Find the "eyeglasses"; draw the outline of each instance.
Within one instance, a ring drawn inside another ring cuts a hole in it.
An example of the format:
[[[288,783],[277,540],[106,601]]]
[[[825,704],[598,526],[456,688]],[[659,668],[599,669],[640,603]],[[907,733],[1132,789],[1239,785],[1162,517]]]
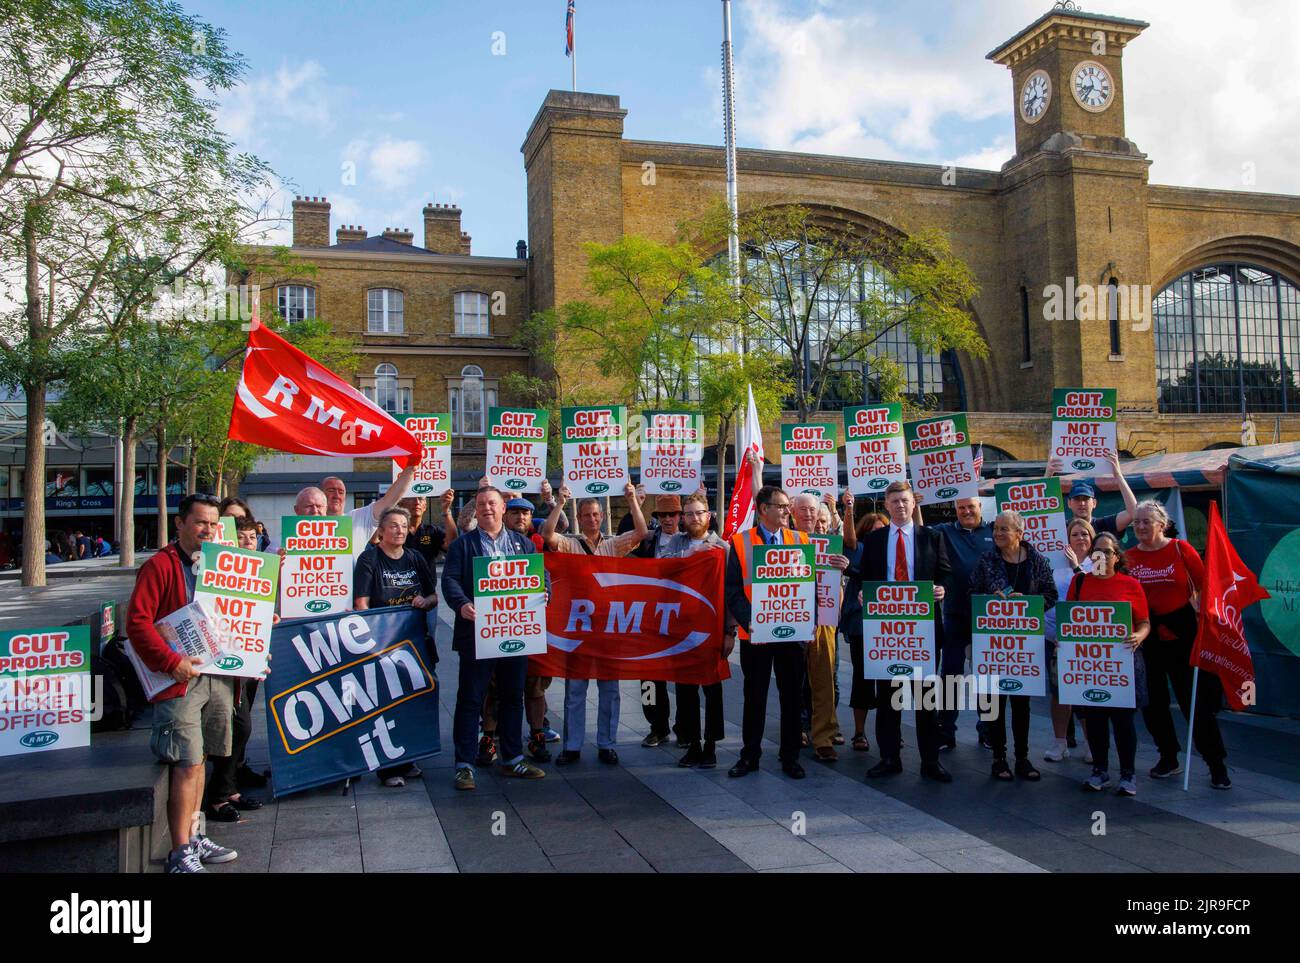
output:
[[[789,512],[791,509],[791,502],[781,503],[775,503],[769,502],[768,507],[777,509],[782,512]]]

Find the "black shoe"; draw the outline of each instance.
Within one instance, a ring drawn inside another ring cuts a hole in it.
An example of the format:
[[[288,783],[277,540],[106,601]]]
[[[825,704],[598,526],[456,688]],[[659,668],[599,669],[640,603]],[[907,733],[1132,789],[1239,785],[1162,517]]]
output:
[[[689,748],[690,742],[680,736],[677,736],[675,742],[677,748]]]
[[[619,761],[618,753],[613,749],[602,749],[598,750],[598,760],[608,765],[617,765]]]
[[[949,735],[943,735],[939,737],[938,751],[948,751],[956,748],[957,742],[955,736]]]
[[[758,767],[757,763],[751,763],[742,757],[737,762],[728,772],[728,776],[733,778],[747,776],[750,772],[757,771]]]
[[[716,768],[717,762],[714,743],[711,741],[706,741],[701,753],[700,761],[697,765],[697,768],[704,769],[711,769]]]
[[[792,779],[802,779],[806,777],[805,769],[796,761],[782,763],[782,772]]]
[[[530,734],[527,746],[527,751],[534,761],[539,762],[549,762],[552,758],[552,754],[546,747],[545,734],[544,730],[537,730]]]
[[[263,802],[255,797],[251,797],[241,793],[239,798],[227,800],[239,812],[254,811],[263,808]]]
[[[226,823],[234,823],[240,820],[239,811],[227,800],[215,806],[209,806],[205,808],[205,816],[210,821]]]
[[[667,745],[671,738],[669,734],[659,734],[652,732],[645,737],[641,743],[642,747],[650,748]]]
[[[1182,773],[1182,768],[1178,761],[1177,755],[1170,757],[1162,756],[1154,767],[1149,770],[1149,776],[1154,779],[1161,779]]]
[[[236,782],[237,788],[263,788],[267,786],[268,782],[267,776],[253,770],[246,765],[239,767],[236,773]]]
[[[562,750],[555,761],[556,765],[563,766],[578,762],[580,758],[580,751]]]
[[[699,765],[702,760],[703,756],[702,752],[698,744],[690,746],[686,753],[679,760],[677,765],[682,768],[694,768]]]
[[[979,739],[979,744],[980,748],[989,751],[993,751],[993,746],[989,740],[985,736],[981,735]]]
[[[901,761],[894,760],[882,759],[879,763],[869,769],[866,774],[868,778],[874,779],[898,774],[903,771]]]
[[[943,783],[952,783],[952,776],[941,764],[934,762],[932,763],[923,763],[920,771],[922,776]]]
[[[1232,784],[1228,772],[1226,765],[1221,763],[1216,766],[1211,766],[1211,785],[1213,789],[1226,790],[1230,789]]]

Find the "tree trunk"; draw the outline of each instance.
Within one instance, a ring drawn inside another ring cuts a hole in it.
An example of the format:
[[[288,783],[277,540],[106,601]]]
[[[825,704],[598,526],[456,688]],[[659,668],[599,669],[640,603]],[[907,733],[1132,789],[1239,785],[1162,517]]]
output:
[[[730,426],[728,421],[720,418],[717,446],[717,477],[716,506],[715,511],[717,516],[720,535],[725,528],[727,513],[727,508],[725,474],[726,456]]]
[[[157,529],[156,547],[160,550],[167,545],[169,535],[167,497],[168,455],[165,426],[160,426],[154,430],[157,449]]]
[[[46,412],[45,386],[43,382],[24,383],[23,389],[26,396],[26,415],[25,454],[23,488],[24,514],[22,565],[22,586],[44,586],[46,582],[45,552],[46,524],[44,503],[45,491],[46,456],[43,432]]]
[[[189,440],[189,447],[187,469],[187,494],[193,494],[197,492],[198,488],[198,453],[197,446],[192,438]]]
[[[122,440],[123,445],[119,517],[120,523],[119,567],[129,568],[134,566],[134,548],[135,534],[134,517],[135,495],[136,453],[137,440],[135,415],[124,420]]]

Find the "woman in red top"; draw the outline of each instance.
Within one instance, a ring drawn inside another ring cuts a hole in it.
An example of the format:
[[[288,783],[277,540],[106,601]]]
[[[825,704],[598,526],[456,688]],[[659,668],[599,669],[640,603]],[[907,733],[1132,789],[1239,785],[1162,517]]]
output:
[[[1141,708],[1146,702],[1146,673],[1142,645],[1150,631],[1148,607],[1141,584],[1126,573],[1126,561],[1117,537],[1109,533],[1099,533],[1092,546],[1092,572],[1077,575],[1072,581],[1067,594],[1067,601],[1096,602],[1128,602],[1131,606],[1132,630],[1126,643],[1133,653],[1136,705]],[[1135,760],[1136,748],[1135,709],[1088,705],[1082,709],[1088,744],[1094,759],[1092,775],[1084,784],[1085,788],[1101,792],[1109,783],[1108,762],[1111,730],[1113,726],[1121,773],[1118,794],[1136,796]]]
[[[1195,549],[1184,540],[1167,538],[1168,515],[1160,503],[1148,499],[1135,508],[1133,524],[1138,544],[1126,554],[1130,573],[1142,583],[1149,604],[1153,634],[1146,648],[1150,703],[1143,711],[1143,719],[1159,750],[1159,763],[1149,771],[1152,778],[1164,778],[1182,772],[1178,757],[1181,747],[1170,710],[1169,689],[1171,684],[1184,719],[1188,717],[1193,679],[1190,657],[1198,628],[1198,614],[1192,600],[1204,589],[1204,564]],[[1198,688],[1193,724],[1193,742],[1210,769],[1212,787],[1227,790],[1231,785],[1225,764],[1226,752],[1216,717],[1223,698],[1218,678],[1214,673],[1202,673]]]

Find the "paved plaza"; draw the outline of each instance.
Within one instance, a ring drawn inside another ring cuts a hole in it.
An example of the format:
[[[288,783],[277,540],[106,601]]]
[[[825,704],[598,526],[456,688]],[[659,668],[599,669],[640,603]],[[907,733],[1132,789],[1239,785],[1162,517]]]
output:
[[[1195,758],[1190,792],[1183,793],[1180,779],[1153,781],[1144,774],[1156,761],[1154,748],[1139,722],[1138,798],[1085,792],[1079,785],[1089,772],[1078,752],[1064,763],[1044,763],[1040,755],[1051,740],[1045,700],[1035,700],[1030,744],[1043,781],[1000,784],[989,777],[989,755],[975,743],[973,712],[959,719],[959,747],[943,756],[955,782],[944,786],[919,778],[914,731],[904,722],[904,775],[866,784],[863,774],[879,757],[842,747],[838,764],[819,764],[805,752],[806,779],[796,782],[781,775],[776,757],[777,713],[775,682],[771,687],[762,772],[730,779],[726,771],[736,760],[742,704],[739,664],[733,653],[732,679],[725,684],[727,738],[718,748],[718,768],[707,772],[676,768],[681,749],[640,747],[645,732],[637,682],[623,683],[618,767],[601,764],[590,742],[577,765],[561,768],[545,763],[546,779],[526,782],[480,771],[475,793],[452,788],[451,712],[455,699],[457,657],[451,652],[449,614],[444,607],[439,631],[442,755],[421,762],[425,775],[400,789],[384,788],[373,775],[353,782],[346,794],[336,787],[285,797],[235,824],[211,824],[212,838],[238,849],[241,857],[213,872],[1205,872],[1300,872],[1300,721],[1221,716],[1234,786],[1228,793],[1210,789],[1205,765]],[[262,769],[267,757],[264,711],[259,694],[249,760]],[[851,714],[846,703],[852,672],[844,651],[840,661],[841,725],[851,736]],[[562,681],[548,691],[552,726],[561,728]],[[592,686],[589,725],[595,716],[596,691]],[[874,713],[867,727],[874,750]]]

